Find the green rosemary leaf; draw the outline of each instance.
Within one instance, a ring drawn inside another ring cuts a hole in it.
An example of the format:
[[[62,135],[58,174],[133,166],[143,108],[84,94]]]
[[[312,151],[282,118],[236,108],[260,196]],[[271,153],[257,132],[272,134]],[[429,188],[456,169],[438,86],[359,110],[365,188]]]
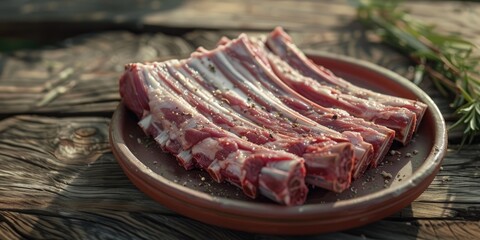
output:
[[[400,1],[364,0],[349,1],[357,8],[358,18],[377,33],[384,42],[398,49],[413,60],[417,65],[414,79],[414,83],[419,84],[424,76],[429,76],[438,90],[445,95],[453,95],[451,106],[455,108],[458,119],[449,129],[462,127],[465,134],[461,144],[471,141],[480,134],[480,56],[476,45],[460,36],[443,34],[437,31],[433,25],[428,25],[416,20],[405,10],[399,7]]]

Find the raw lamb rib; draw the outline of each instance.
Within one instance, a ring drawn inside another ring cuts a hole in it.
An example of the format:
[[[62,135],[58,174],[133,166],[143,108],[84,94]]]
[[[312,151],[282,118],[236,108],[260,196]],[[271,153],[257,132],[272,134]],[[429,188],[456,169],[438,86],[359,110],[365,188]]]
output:
[[[351,181],[359,177],[369,167],[376,167],[388,151],[394,138],[406,145],[424,113],[427,105],[414,101],[380,94],[354,86],[306,58],[293,44],[290,38],[281,28],[277,28],[265,39],[253,39],[243,34],[232,40],[223,38],[214,50],[200,48],[187,59],[161,62],[128,64],[119,82],[120,94],[124,103],[139,119],[139,126],[165,150],[175,156],[179,164],[186,169],[199,168],[206,170],[216,182],[227,181],[242,189],[246,196],[254,198],[260,194],[278,203],[286,205],[299,205],[305,202],[308,191],[306,183],[332,191],[341,192],[350,187]]]
[[[350,185],[353,153],[352,146],[347,139],[335,139],[338,141],[343,141],[343,144],[322,136],[318,137],[295,137],[289,136],[279,133],[274,133],[258,126],[248,120],[225,106],[221,101],[216,99],[213,93],[204,89],[199,83],[193,80],[193,76],[189,74],[184,75],[177,70],[187,66],[177,61],[168,61],[163,63],[154,63],[149,65],[137,64],[136,68],[142,70],[131,73],[130,78],[140,79],[142,74],[151,77],[152,81],[156,81],[155,88],[161,88],[174,94],[181,95],[184,100],[215,124],[220,127],[227,130],[256,144],[262,145],[271,149],[282,149],[300,156],[304,157],[308,174],[307,179],[308,182],[327,189],[339,192],[347,188]]]
[[[268,128],[276,128],[276,125],[268,124],[266,125],[256,120],[258,115],[266,116],[271,121],[276,121],[282,126],[286,128],[280,132],[296,132],[303,135],[323,135],[336,141],[347,139],[354,144],[355,153],[354,178],[364,171],[373,157],[373,148],[371,144],[364,142],[360,134],[350,131],[346,131],[341,134],[317,123],[293,110],[284,104],[269,91],[264,90],[257,84],[251,81],[239,72],[241,69],[239,65],[233,65],[226,59],[230,49],[235,47],[240,39],[227,46],[222,46],[215,50],[211,51],[200,51],[196,53],[189,59],[186,62],[189,67],[200,73],[199,76],[205,76],[201,82],[207,81],[211,91],[213,86],[220,96],[219,97],[226,99],[230,104],[236,106],[235,110],[244,113],[263,127]],[[246,100],[250,106],[239,106],[238,98]],[[251,105],[256,107],[255,114],[250,114],[244,109],[252,109]],[[244,96],[232,98],[235,95]],[[308,164],[307,162],[307,176],[308,174]],[[279,129],[270,129],[277,131]]]
[[[120,80],[120,92],[125,104],[141,119],[139,123],[146,133],[152,136],[164,150],[174,154],[185,169],[190,169],[197,165],[207,170],[214,179],[218,181],[225,180],[241,188],[247,196],[255,198],[259,192],[263,195],[279,203],[287,205],[296,205],[301,204],[305,201],[308,190],[304,182],[306,172],[303,159],[295,155],[279,150],[272,150],[252,143],[218,127],[187,103],[184,99],[162,87],[158,87],[158,82],[154,80],[154,76],[144,69],[141,64],[131,64],[126,66],[126,71]]]
[[[396,139],[404,144],[408,143],[411,138],[414,131],[420,122],[426,110],[426,105],[420,102],[386,95],[374,92],[354,85],[336,76],[330,71],[311,62],[292,42],[291,37],[284,32],[279,26],[273,32],[268,35],[266,42],[269,49],[278,56],[289,64],[288,69],[280,69],[276,72],[281,76],[285,83],[306,97],[319,104],[328,107],[334,107],[346,110],[351,114],[393,129],[396,131]],[[377,114],[380,109],[383,114]]]
[[[311,184],[325,188],[339,193],[350,186],[353,155],[353,148],[347,139],[332,139],[322,136],[301,136],[285,129],[285,125],[271,118],[262,117],[264,113],[259,112],[245,104],[241,104],[242,100],[233,96],[226,96],[219,91],[210,91],[204,87],[205,82],[198,73],[191,74],[193,70],[185,71],[188,67],[185,63],[167,61],[165,67],[157,66],[160,70],[162,82],[172,91],[183,96],[186,100],[200,112],[220,127],[247,139],[251,142],[273,149],[283,149],[304,158],[307,171],[306,181]],[[253,110],[253,114],[245,116],[244,110],[237,112],[234,108]],[[268,122],[267,126],[278,126],[274,128],[258,126],[255,122],[264,124]],[[231,105],[224,103],[228,101]]]
[[[192,72],[193,70],[186,71],[188,64],[177,64],[176,68],[182,68],[184,76],[172,66],[172,61],[166,63],[154,64],[148,66],[140,65],[136,66],[159,80],[163,87],[179,94],[200,112],[210,118],[216,124],[240,136],[245,136],[249,141],[275,149],[284,149],[305,158],[307,170],[307,182],[331,190],[341,192],[350,185],[352,161],[351,145],[346,138],[335,132],[328,130],[335,139],[327,138],[318,134],[314,137],[299,136],[295,131],[305,134],[313,134],[311,127],[298,126],[292,130],[291,123],[284,124],[283,118],[273,118],[260,109],[252,108],[240,99],[232,94],[224,93],[218,90],[214,91],[202,90],[201,82],[207,87],[205,79],[200,79],[202,74]],[[221,103],[215,102],[215,97],[229,101],[233,107],[239,109],[245,116],[245,111],[251,111],[250,118],[263,125],[274,126],[272,134],[249,122],[248,128],[237,125],[246,119],[233,114],[234,109],[224,110],[221,115],[218,109],[222,109]],[[366,154],[362,151],[361,159],[368,159],[370,149],[368,144]],[[273,143],[268,141],[287,134],[289,138],[283,138]],[[199,59],[193,57],[185,63],[194,62]],[[206,68],[202,70],[200,66],[196,66],[205,74]],[[204,97],[200,100],[196,99],[197,95]],[[182,85],[189,86],[190,92]],[[345,142],[339,145],[338,142]],[[229,81],[225,79],[221,81]]]
[[[370,163],[374,168],[380,162],[388,151],[395,135],[394,131],[385,127],[357,118],[351,116],[346,112],[338,109],[326,108],[319,105],[307,99],[281,81],[274,73],[280,67],[286,67],[287,64],[277,57],[267,51],[263,43],[249,39],[246,35],[242,35],[233,42],[225,38],[221,39],[221,46],[230,43],[226,49],[228,61],[236,63],[236,67],[248,80],[260,82],[265,91],[273,94],[289,107],[302,115],[307,117],[320,124],[340,132],[345,132],[354,131],[360,133],[364,140],[372,145],[374,149],[374,154],[372,161],[363,166],[364,167],[353,176],[357,177]],[[272,58],[276,61],[270,64]]]

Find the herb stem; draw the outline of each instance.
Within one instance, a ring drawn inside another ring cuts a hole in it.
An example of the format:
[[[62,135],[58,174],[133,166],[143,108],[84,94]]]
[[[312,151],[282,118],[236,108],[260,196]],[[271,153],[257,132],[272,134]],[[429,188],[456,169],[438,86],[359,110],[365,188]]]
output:
[[[417,21],[404,10],[399,7],[399,1],[365,0],[352,0],[357,7],[358,18],[376,32],[384,42],[398,49],[405,54],[417,64],[414,83],[422,82],[420,78],[426,75],[431,79],[438,90],[445,95],[452,94],[454,98],[451,105],[456,109],[457,120],[450,128],[462,127],[464,134],[463,142],[468,139],[470,141],[480,134],[480,58],[477,53],[478,47],[469,41],[458,36],[448,35],[436,32],[435,28]]]

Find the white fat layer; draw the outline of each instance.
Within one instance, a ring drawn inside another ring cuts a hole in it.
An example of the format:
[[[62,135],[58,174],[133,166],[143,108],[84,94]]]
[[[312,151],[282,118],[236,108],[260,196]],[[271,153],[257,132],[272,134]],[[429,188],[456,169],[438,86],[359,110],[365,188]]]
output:
[[[174,72],[176,70],[175,77],[180,78],[185,87],[198,96],[205,100],[211,100],[214,96],[211,94],[202,86],[196,82],[191,80],[184,76],[190,76],[190,75],[186,70],[182,68],[178,69],[174,68]]]
[[[240,79],[242,83],[249,87],[250,90],[264,101],[269,103],[279,111],[280,111],[291,119],[295,119],[299,122],[310,126],[314,126],[319,125],[312,120],[305,117],[300,117],[292,112],[292,110],[286,106],[270,91],[265,90],[265,88],[259,84],[260,85],[256,85],[240,74],[235,67],[231,64],[231,62],[227,60],[223,52],[219,52],[217,55],[221,60],[223,64],[228,70],[230,72],[236,76]],[[254,79],[252,75],[249,79]]]
[[[403,128],[401,133],[403,137],[404,138],[399,140],[401,140],[401,142],[405,143],[408,137],[409,133],[409,131],[407,131],[413,127],[412,125],[413,121],[411,121],[409,122],[407,127]]]
[[[342,132],[344,136],[346,136],[353,145],[357,145],[363,142],[363,139],[360,133],[351,131],[346,131]]]
[[[288,178],[288,176],[286,172],[282,171],[272,168],[268,167],[265,167],[261,169],[261,176],[262,176],[259,180],[259,189],[262,195],[263,195],[273,200],[278,202],[282,202],[286,203],[289,202],[290,198],[288,191],[289,190],[286,186],[282,192],[278,193],[274,192],[264,180],[264,178],[274,178],[279,182],[281,182],[284,178]]]
[[[178,82],[180,81],[173,81],[177,88],[183,91],[185,95],[190,94],[194,95],[191,97],[197,98],[197,100],[202,100],[209,105],[213,106],[211,109],[209,106],[209,110],[226,118],[231,122],[233,121],[232,113],[225,109],[215,97],[198,84],[194,84],[191,80],[187,78],[183,75],[179,71],[175,70],[176,72],[174,73],[176,78],[179,78],[183,85]],[[239,117],[236,114],[235,117]]]
[[[190,163],[192,160],[193,156],[190,151],[186,150],[182,151],[177,155],[178,159],[179,157],[182,161]]]
[[[221,169],[219,163],[218,165],[218,160],[215,160],[208,166],[207,171],[208,171],[210,175],[215,181],[220,182],[223,180],[220,171]]]
[[[179,141],[183,148],[187,148],[186,147],[188,144],[187,136],[185,134],[186,130],[191,129],[196,129],[199,124],[198,125],[198,120],[194,117],[182,123],[179,127],[175,126],[175,134],[171,134],[170,137],[172,139],[176,139]]]
[[[223,148],[219,146],[218,141],[212,138],[206,138],[195,145],[192,149],[192,153],[193,155],[197,154],[201,154],[206,156],[207,158],[212,160],[215,159],[215,154]]]
[[[166,142],[165,137],[168,139],[177,140],[182,146],[185,149],[188,144],[187,140],[185,138],[185,131],[189,129],[196,128],[202,122],[206,122],[191,106],[185,103],[180,99],[176,97],[172,97],[168,92],[160,88],[153,90],[150,93],[156,95],[155,102],[149,103],[152,104],[151,109],[158,108],[162,108],[179,110],[183,110],[186,112],[195,114],[196,115],[179,125],[178,125],[173,122],[166,120],[163,116],[161,111],[157,111],[153,113],[153,118],[157,121],[161,123],[164,128],[170,130],[164,134],[168,136],[161,135],[163,137],[158,139],[164,146]]]
[[[151,126],[152,120],[152,115],[150,114],[146,116],[138,122],[138,125],[145,131]]]
[[[251,153],[252,152],[242,150],[238,150],[229,154],[225,160],[219,162],[221,168],[230,173],[230,175],[237,176],[241,183],[245,178],[246,174],[246,170],[242,168],[246,159]]]
[[[220,101],[211,93],[198,83],[191,80],[183,76],[179,76],[184,84],[190,91],[195,93],[195,95],[199,97],[206,102],[207,102],[213,106],[215,110],[221,112],[226,116],[230,118],[234,118],[243,122],[253,125],[253,123],[240,114],[239,114],[234,110],[229,107],[225,107],[225,104],[220,103]],[[181,69],[179,71],[179,75],[189,75],[185,70]]]
[[[209,81],[212,84],[217,88],[223,91],[228,90],[234,93],[238,96],[245,101],[249,98],[245,94],[241,89],[237,89],[232,82],[227,79],[221,72],[217,70],[213,72],[208,69],[208,65],[206,66],[203,64],[210,62],[207,57],[203,57],[200,59],[194,58],[190,60],[190,64],[200,73],[205,76],[205,80]]]
[[[235,75],[237,79],[240,79],[241,83],[246,85],[250,90],[258,94],[258,96],[263,97],[263,99],[265,99],[263,96],[262,91],[260,91],[257,87],[257,86],[247,79],[241,74],[238,71],[227,59],[224,52],[217,52],[216,55],[231,74]],[[273,98],[272,101],[276,101],[279,99]]]
[[[161,145],[163,147],[164,147],[169,139],[169,136],[168,131],[162,131],[156,138],[155,136],[155,141]]]
[[[198,123],[195,118],[191,118],[193,119],[188,120],[181,125],[181,129],[185,130],[189,129],[193,129],[197,127]]]
[[[287,172],[294,168],[292,167],[297,164],[298,164],[298,161],[291,159],[293,160],[288,160],[271,162],[267,163],[267,166],[273,168],[280,170],[286,171]]]
[[[159,87],[159,84],[155,78],[155,74],[151,73],[154,71],[154,67],[149,65],[145,65],[142,69],[143,77],[144,75],[144,80],[150,88],[154,88],[155,89]]]

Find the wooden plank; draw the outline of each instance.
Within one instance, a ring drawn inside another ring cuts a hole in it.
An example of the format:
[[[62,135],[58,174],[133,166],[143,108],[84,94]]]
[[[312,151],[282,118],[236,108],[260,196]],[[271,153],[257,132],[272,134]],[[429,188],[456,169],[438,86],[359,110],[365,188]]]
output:
[[[103,238],[130,239],[160,236],[164,239],[290,239],[288,238],[242,233],[208,225],[178,215],[152,200],[135,188],[124,174],[109,150],[108,133],[109,119],[96,117],[54,118],[25,115],[5,119],[0,122],[0,190],[0,215],[2,219],[0,226],[0,235],[13,239],[25,237],[34,238],[46,237]],[[311,237],[306,239],[339,239],[380,238],[384,236],[431,239],[436,238],[455,238],[462,239],[466,236],[475,236],[478,232],[480,209],[479,197],[480,183],[476,180],[480,174],[480,162],[476,160],[479,153],[480,145],[476,144],[468,147],[461,152],[450,151],[444,161],[443,168],[430,187],[415,201],[408,207],[386,219],[363,227],[343,232]]]
[[[185,1],[181,7],[173,9],[171,11],[159,13],[154,12],[146,15],[142,19],[145,26],[152,26],[165,25],[173,27],[187,27],[213,29],[234,29],[269,30],[280,24],[287,29],[296,30],[310,31],[314,29],[319,30],[324,30],[344,26],[350,21],[354,15],[354,9],[346,4],[342,1],[329,2],[319,1],[281,1],[280,5],[277,1],[232,1],[234,0],[220,2],[211,0],[204,0],[202,1]]]
[[[352,22],[353,12],[342,2],[329,3],[310,1],[277,1],[273,7],[265,2],[240,2],[226,1],[218,5],[210,0],[197,1],[182,1],[140,20],[129,14],[115,25],[138,30],[137,26],[157,28],[174,27],[190,29],[196,26],[204,28],[229,28],[234,30],[208,31],[193,31],[179,37],[156,34],[134,34],[123,32],[113,32],[90,35],[70,39],[61,44],[34,51],[19,51],[6,55],[0,55],[0,114],[9,115],[32,113],[55,115],[110,115],[118,102],[117,81],[125,63],[184,56],[200,45],[212,48],[221,35],[236,36],[241,28],[260,34],[276,25],[287,26],[301,49],[322,50],[351,56],[373,62],[393,70],[409,78],[413,76],[413,69],[408,61],[395,51],[377,42],[376,38],[369,34],[356,22]],[[296,239],[292,237],[259,235],[227,230],[198,222],[178,215],[153,201],[137,190],[124,175],[110,152],[107,140],[108,118],[93,117],[53,118],[21,115],[0,121],[0,239],[38,238],[141,239],[149,238],[170,239]],[[480,190],[480,163],[478,159],[480,146],[477,142],[460,151],[452,144],[440,172],[430,187],[412,204],[386,219],[349,231],[306,237],[304,239],[355,239],[378,238],[419,239],[477,239],[480,234]],[[410,2],[406,4],[418,18],[431,23],[440,23],[438,27],[445,32],[458,32],[478,43],[480,34],[476,25],[479,16],[478,3],[424,2]],[[40,8],[36,20],[27,13],[22,17],[10,9],[0,8],[0,17],[13,19],[25,27],[32,27],[34,21],[48,19],[37,31],[43,34],[49,24],[69,17],[76,18],[64,22],[62,27],[78,24],[87,27],[95,23],[107,28],[111,27],[111,15],[91,14],[99,19],[84,19],[90,15],[77,6],[81,1],[49,1],[78,15],[63,14],[60,18],[45,5]],[[451,121],[448,100],[437,93],[427,80],[420,85],[437,103],[446,117]],[[7,21],[0,21],[0,31],[19,26]],[[136,13],[135,5],[127,6],[120,4],[115,11],[132,7],[131,12]],[[20,1],[8,1],[21,11]],[[462,135],[450,133],[450,140],[457,140]],[[23,11],[39,3],[24,6]],[[171,1],[158,1],[163,6]],[[147,0],[139,4],[153,4]],[[139,25],[131,25],[131,18]],[[261,11],[273,13],[265,16]]]
[[[211,49],[222,35],[234,38],[241,32],[231,31],[194,31],[179,37],[156,34],[135,35],[127,32],[112,32],[83,36],[70,39],[58,46],[32,51],[17,51],[3,58],[3,66],[0,70],[0,115],[35,113],[54,115],[72,115],[101,114],[109,117],[120,100],[118,93],[118,79],[122,72],[124,64],[137,61],[149,61],[184,57],[200,45]],[[385,45],[381,44],[359,24],[352,24],[348,29],[321,33],[291,32],[292,36],[301,49],[313,51],[323,51],[345,55],[372,62],[396,72],[412,80],[414,75],[414,68],[404,56]],[[449,100],[438,93],[429,81],[424,81],[420,86],[434,99],[445,116],[450,116],[453,110],[448,107]],[[452,135],[451,141],[461,139],[461,134]],[[247,32],[252,35],[264,34],[267,32]]]
[[[449,33],[459,35],[470,40],[478,46],[480,46],[480,28],[477,23],[480,23],[480,2],[456,1],[437,2],[433,3],[430,1],[412,1],[405,4],[405,8],[417,19],[422,22],[432,25],[440,32]]]
[[[114,1],[101,1],[90,0],[82,1],[78,0],[68,1],[49,0],[30,2],[25,4],[20,1],[8,0],[3,2],[0,11],[0,35],[9,36],[19,35],[40,38],[48,38],[49,34],[43,34],[47,32],[54,34],[73,34],[76,29],[80,32],[110,29],[128,29],[138,31],[148,29],[152,30],[205,29],[268,30],[280,25],[292,31],[315,32],[341,29],[353,22],[355,15],[355,10],[348,0],[334,1],[306,1],[284,0],[280,1],[266,0],[259,1],[255,0],[239,1],[231,0],[220,1],[210,0],[192,0],[174,1],[170,0],[156,1],[152,0],[138,1],[129,0],[118,3]],[[480,3],[457,1],[437,1],[433,4],[429,1],[408,1],[403,5],[425,22],[433,24],[442,23],[440,29],[449,32],[456,32],[473,39],[480,45],[477,37],[480,31],[476,25],[480,20]]]
[[[33,113],[69,113],[82,114],[104,112],[111,113],[119,101],[118,88],[118,79],[123,71],[123,66],[130,62],[159,60],[176,56],[185,56],[194,50],[190,44],[178,37],[167,36],[162,34],[147,34],[139,36],[125,32],[111,32],[94,35],[86,35],[65,41],[59,46],[54,46],[40,50],[33,50],[17,51],[5,57],[0,70],[0,114]]]
[[[341,27],[350,21],[355,10],[346,4],[345,0],[329,3],[321,1],[304,1],[284,0],[279,3],[271,0],[257,1],[240,1],[228,0],[224,1],[202,0],[198,1],[194,0],[174,1],[169,0],[157,1],[152,0],[140,1],[126,0],[119,4],[115,1],[103,1],[99,3],[93,0],[79,1],[80,0],[68,1],[48,0],[25,3],[9,0],[1,4],[0,13],[0,35],[12,36],[17,35],[26,36],[25,31],[31,30],[30,34],[36,37],[47,37],[42,32],[50,32],[54,33],[61,29],[70,32],[73,28],[83,32],[89,28],[93,30],[116,29],[120,28],[138,31],[147,28],[174,28],[231,29],[244,29],[267,30],[272,28],[280,23],[288,29],[312,29]]]
[[[477,239],[480,234],[480,221],[467,221],[429,220],[415,220],[413,221],[400,222],[388,221],[381,221],[372,224],[367,227],[352,230],[347,232],[354,234],[361,234],[359,235],[369,239]]]
[[[96,108],[111,112],[119,99],[117,92],[118,79],[122,72],[124,64],[131,62],[160,60],[175,57],[180,58],[186,56],[197,47],[202,46],[212,49],[223,34],[232,38],[239,36],[239,31],[195,31],[178,37],[155,34],[136,35],[125,32],[113,32],[79,37],[71,39],[58,46],[32,51],[18,51],[3,57],[0,73],[0,113],[7,114],[23,113],[74,112],[81,113],[86,111],[94,112]],[[400,54],[382,44],[372,41],[363,28],[358,24],[342,31],[318,33],[291,32],[295,41],[302,49],[326,51],[346,55],[376,63],[395,71],[410,79],[414,75],[409,62]],[[248,32],[252,35],[264,34],[267,32]]]
[[[200,45],[210,49],[223,34],[234,37],[239,34],[238,29],[228,31],[194,31],[180,37],[176,37],[159,34],[136,35],[124,32],[112,32],[73,38],[59,45],[36,51],[18,51],[10,55],[0,56],[0,115],[10,115],[20,113],[68,114],[83,114],[98,113],[109,115],[118,103],[117,80],[125,63],[136,61],[145,61],[184,56]],[[234,21],[216,15],[225,13],[251,17],[249,22],[262,22],[261,15],[269,9],[274,13],[262,18],[275,18],[276,24],[268,26],[268,30],[279,24],[292,29],[291,34],[302,49],[324,50],[370,61],[393,70],[409,78],[413,76],[414,68],[398,53],[378,42],[357,22],[353,22],[354,12],[345,2],[327,3],[316,1],[304,1],[299,4],[294,1],[285,0],[273,5],[268,0],[254,4],[250,2],[228,1],[220,3],[208,0],[201,1],[185,1],[178,5],[168,2],[161,2],[158,8],[166,8],[154,13],[170,21],[184,21],[179,19],[191,19],[194,24],[208,24],[202,18],[209,18],[207,22],[240,24],[238,19]],[[446,32],[459,32],[471,37],[474,42],[480,41],[480,30],[473,25],[480,15],[476,14],[479,4],[442,2],[434,4],[409,2],[405,5],[420,19],[434,23],[441,22],[439,29]],[[89,16],[85,9],[92,10],[91,1],[54,1],[49,5],[44,2],[30,3],[29,7],[18,6],[18,1],[9,1],[2,10],[9,13],[2,16],[6,19],[18,16],[10,13],[17,11],[26,11],[24,19],[28,20],[31,13],[36,19],[42,16],[49,18],[63,17],[68,18],[68,14],[56,13],[49,8],[65,8],[67,13],[76,9],[78,16],[72,18],[85,20]],[[448,100],[434,92],[430,93],[435,99],[449,121],[452,113],[448,106]],[[150,13],[146,9],[154,2],[146,1],[136,5],[132,3],[133,12],[138,11],[144,13]],[[329,16],[342,26],[333,26],[331,22],[319,21],[312,14]],[[296,25],[298,21],[314,25],[319,29],[289,27],[288,24]],[[462,132],[451,132],[452,140],[458,141],[462,136]],[[112,5],[107,2],[98,6],[101,12]],[[123,12],[128,4],[120,4],[114,11]],[[422,83],[421,88],[430,89],[429,83]],[[240,26],[221,26],[234,29]],[[336,18],[349,19],[341,22]],[[329,26],[326,30],[322,29],[322,25]],[[209,17],[208,12],[217,13]],[[219,17],[213,22],[212,16]],[[266,33],[262,31],[254,33]]]

